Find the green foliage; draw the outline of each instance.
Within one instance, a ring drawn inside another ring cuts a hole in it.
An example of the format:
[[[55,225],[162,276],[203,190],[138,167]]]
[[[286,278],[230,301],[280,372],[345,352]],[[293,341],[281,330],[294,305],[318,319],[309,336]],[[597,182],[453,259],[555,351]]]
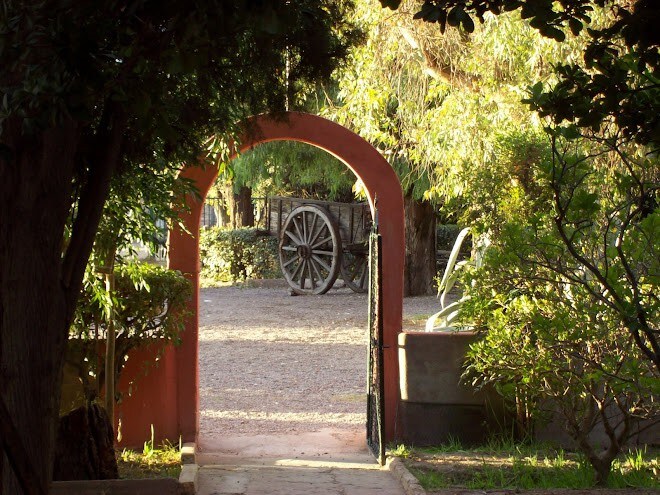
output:
[[[550,158],[532,157],[530,181],[511,181],[503,188],[492,188],[492,170],[484,171],[486,181],[476,180],[474,194],[497,208],[467,211],[477,223],[490,231],[493,242],[481,269],[474,270],[465,282],[469,299],[463,305],[463,317],[486,330],[483,340],[471,346],[469,371],[476,384],[491,383],[513,405],[522,431],[530,431],[535,420],[542,420],[550,411],[544,409],[549,403],[563,419],[566,428],[598,472],[598,482],[603,483],[608,476],[602,465],[611,463],[626,439],[635,432],[631,425],[640,418],[657,419],[658,371],[651,358],[660,315],[657,297],[658,245],[656,212],[643,209],[647,192],[658,186],[659,161],[617,139],[565,141],[558,131],[551,130]],[[610,441],[603,452],[593,444],[588,434],[599,424],[604,424]],[[504,162],[503,177],[514,177],[516,160]],[[620,424],[610,415],[615,411],[627,420]]]
[[[278,244],[276,238],[254,228],[246,228],[229,230],[217,227],[202,230],[200,237],[200,257],[202,261],[201,275],[205,278],[217,281],[228,282],[243,281],[248,279],[275,278],[281,276],[278,259]]]
[[[102,266],[111,267],[113,263],[126,257],[130,258],[135,255],[135,245],[141,245],[152,255],[165,247],[168,229],[179,222],[179,217],[186,207],[184,202],[186,194],[196,194],[196,189],[192,180],[180,177],[180,164],[166,162],[159,158],[155,158],[149,167],[137,165],[121,171],[111,182],[109,195],[105,204],[95,239],[93,252],[90,261],[96,271]]]
[[[400,11],[393,13],[375,8],[376,1],[365,1],[358,4],[357,17],[370,30],[366,45],[355,48],[351,54],[350,65],[338,72],[340,90],[338,103],[325,110],[325,115],[354,130],[378,148],[396,169],[405,190],[411,189],[415,198],[424,198],[442,204],[455,201],[447,211],[451,215],[461,206],[460,199],[469,185],[468,167],[487,166],[494,162],[500,135],[516,131],[529,132],[539,128],[539,123],[521,101],[527,87],[538,80],[552,80],[552,63],[576,59],[584,42],[582,38],[560,45],[539,35],[527,22],[510,13],[501,16],[487,15],[471,34],[448,29],[442,36],[435,25],[413,21],[410,12],[420,4],[411,0],[403,2]]]
[[[388,449],[387,454],[389,456],[393,456],[403,458],[408,458],[411,453],[411,449],[407,446],[403,444],[397,444]]]
[[[464,302],[464,298],[446,305],[446,298],[459,278],[461,271],[471,262],[467,260],[458,261],[465,238],[470,234],[470,228],[464,228],[458,234],[451,251],[443,274],[438,283],[438,294],[440,298],[441,310],[430,317],[427,321],[425,327],[425,331],[429,332],[438,330],[443,331],[458,330],[465,328],[471,328],[470,326],[462,327],[457,327],[453,326],[453,322],[458,318],[462,306]]]
[[[163,338],[176,341],[182,322],[181,312],[191,294],[191,284],[180,272],[166,269],[149,263],[130,262],[118,266],[115,272],[116,282],[115,294],[110,295],[106,293],[102,278],[98,274],[88,273],[72,332],[72,336],[81,337],[89,336],[92,326],[99,325],[102,333],[107,311],[105,304],[112,296],[117,299],[113,301],[115,322],[117,325],[118,337],[123,336],[130,338]]]
[[[154,441],[153,424],[151,430],[151,439],[144,444],[143,451],[139,452],[128,449],[122,449],[117,456],[117,460],[120,478],[124,479],[163,478],[167,477],[178,479],[181,469],[181,450],[180,445],[174,446],[166,440],[160,447],[154,446]]]
[[[77,369],[89,401],[94,399],[99,390],[90,382],[94,377],[99,384],[103,382],[104,370],[103,359],[98,355],[97,340],[104,337],[111,317],[116,334],[115,373],[117,380],[131,350],[156,343],[180,343],[179,337],[186,314],[185,308],[191,293],[191,284],[181,273],[150,264],[133,262],[117,266],[115,273],[116,280],[115,291],[111,294],[107,292],[103,278],[89,268],[73,324],[70,329],[71,345],[80,347],[78,352],[69,353],[72,359],[68,362]]]
[[[287,141],[278,141],[262,144],[242,154],[235,159],[231,168],[234,186],[249,185],[258,196],[281,195],[338,201],[350,201],[354,198],[351,191],[356,179],[355,175],[341,162],[323,150],[303,143]]]
[[[459,108],[464,112],[451,116],[448,129],[462,121],[471,125],[459,124],[462,132],[453,133],[463,141],[447,139],[442,144],[456,143],[454,154],[438,162],[450,167],[449,179],[429,191],[450,201],[447,207],[463,210],[463,223],[489,235],[496,247],[488,253],[485,265],[468,277],[465,317],[488,329],[483,340],[473,347],[471,369],[478,383],[492,383],[515,404],[521,428],[529,428],[529,417],[538,417],[549,398],[566,422],[566,427],[596,471],[596,481],[605,483],[612,463],[637,418],[657,418],[658,375],[660,368],[658,277],[658,221],[660,98],[657,20],[660,10],[655,1],[639,0],[623,4],[609,0],[546,2],[530,0],[430,0],[414,4],[415,17],[439,25],[443,33],[446,26],[461,27],[463,33],[473,31],[473,16],[480,20],[485,32],[514,34],[499,26],[513,26],[510,15],[502,12],[518,10],[530,28],[572,50],[537,72],[531,70],[525,103],[538,113],[525,120],[514,110],[509,98],[525,86],[519,53],[534,61],[539,50],[522,42],[520,52],[510,51],[512,37],[486,37],[484,46],[492,48],[492,40],[504,41],[509,60],[516,61],[507,72],[479,79],[480,89],[496,81],[510,82],[511,94],[505,90],[485,91],[453,103],[445,96],[441,109]],[[597,423],[604,426],[609,442],[602,451],[588,436]],[[541,144],[537,116],[545,119],[547,144]],[[499,50],[489,66],[499,68]],[[403,2],[380,2],[395,9]],[[608,412],[614,411],[623,419],[620,424]],[[495,120],[509,113],[508,122]],[[519,37],[526,29],[514,30]]]
[[[259,6],[243,1],[228,4],[216,1],[182,5],[178,2],[140,3],[119,10],[113,1],[86,3],[64,1],[56,9],[42,2],[5,2],[2,16],[0,54],[9,84],[3,84],[3,110],[0,125],[12,118],[20,119],[25,129],[38,130],[71,118],[89,123],[106,111],[121,109],[126,117],[126,137],[131,154],[148,157],[156,144],[165,145],[167,154],[178,148],[190,148],[189,139],[200,131],[208,137],[212,132],[258,110],[283,108],[287,92],[295,94],[300,83],[326,76],[358,33],[341,18],[350,2],[298,2],[294,5],[272,2]],[[140,149],[139,144],[150,145]]]

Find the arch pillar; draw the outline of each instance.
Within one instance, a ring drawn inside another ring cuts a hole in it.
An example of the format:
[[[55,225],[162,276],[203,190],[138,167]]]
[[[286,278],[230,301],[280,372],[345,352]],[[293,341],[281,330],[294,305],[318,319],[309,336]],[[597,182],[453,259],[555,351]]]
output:
[[[234,155],[258,144],[278,140],[292,140],[306,143],[322,149],[336,157],[354,172],[364,183],[373,213],[377,201],[379,231],[382,236],[382,274],[384,343],[385,421],[385,442],[395,440],[395,422],[400,398],[397,338],[402,328],[403,281],[404,259],[404,224],[402,191],[398,178],[390,165],[375,148],[358,135],[329,120],[309,114],[290,112],[281,119],[262,114],[245,121],[245,132]],[[190,314],[186,322],[181,345],[175,350],[176,384],[176,405],[172,405],[172,413],[176,414],[178,430],[184,441],[196,441],[199,423],[198,334],[199,285],[199,223],[204,200],[189,196],[186,201],[191,211],[181,219],[189,234],[178,228],[170,232],[168,266],[184,273],[192,281],[194,294],[188,306]],[[203,199],[217,177],[216,167],[199,165],[186,167],[183,176],[194,180]]]

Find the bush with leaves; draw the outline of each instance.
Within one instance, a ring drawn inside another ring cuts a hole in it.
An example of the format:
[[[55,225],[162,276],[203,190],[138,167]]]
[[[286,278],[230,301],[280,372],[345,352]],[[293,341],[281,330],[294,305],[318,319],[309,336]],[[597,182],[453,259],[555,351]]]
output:
[[[471,293],[463,315],[488,328],[484,341],[474,349],[472,370],[481,374],[481,382],[497,382],[501,391],[516,399],[521,417],[536,413],[544,398],[554,398],[570,432],[597,472],[597,482],[605,484],[613,461],[632,431],[635,418],[656,418],[660,367],[660,301],[656,295],[660,272],[658,192],[660,188],[660,122],[660,66],[658,24],[660,9],[655,1],[574,0],[541,2],[534,0],[428,0],[416,3],[416,17],[439,26],[442,33],[448,26],[457,27],[463,34],[476,32],[474,18],[487,25],[494,16],[505,18],[504,12],[517,10],[544,37],[571,44],[581,32],[585,35],[580,57],[568,57],[555,65],[553,77],[531,85],[526,103],[544,119],[549,145],[522,155],[522,170],[499,149],[495,156],[506,160],[470,160],[476,173],[468,174],[463,191],[470,219],[477,232],[488,232],[493,242],[484,267],[473,275],[474,284],[464,284]],[[588,435],[600,423],[608,439],[602,451]],[[381,0],[382,5],[395,9],[404,4],[398,0]]]
[[[70,332],[70,350],[66,361],[77,370],[83,386],[86,401],[91,402],[98,396],[101,385],[104,381],[104,357],[99,351],[100,339],[105,339],[108,323],[112,317],[116,334],[114,371],[116,382],[132,350],[156,343],[180,343],[179,335],[183,328],[183,321],[187,314],[185,310],[186,304],[192,293],[191,283],[179,272],[148,263],[130,262],[116,266],[115,272],[115,289],[112,294],[107,292],[103,279],[99,274],[88,271]]]
[[[254,228],[228,229],[214,227],[202,231],[200,237],[201,276],[207,279],[223,282],[235,282],[250,279],[275,278],[281,276],[278,260],[278,246],[277,239],[266,232]]]
[[[485,330],[483,339],[471,348],[469,372],[476,384],[492,383],[514,406],[521,431],[530,433],[535,421],[546,417],[548,403],[564,422],[565,428],[595,468],[597,482],[605,484],[613,461],[641,425],[658,422],[659,371],[650,357],[660,318],[657,291],[660,260],[658,253],[660,217],[657,209],[645,207],[644,198],[658,186],[659,160],[613,135],[601,140],[594,135],[581,135],[573,128],[547,128],[550,143],[540,155],[533,136],[521,153],[503,154],[498,164],[475,175],[471,195],[481,200],[465,213],[479,229],[488,230],[493,241],[481,269],[472,270],[464,284],[468,297],[462,308],[462,317]],[[531,168],[523,181],[517,167],[523,154],[530,153]],[[607,441],[601,446],[591,432],[601,428]],[[493,189],[493,175],[505,186]]]

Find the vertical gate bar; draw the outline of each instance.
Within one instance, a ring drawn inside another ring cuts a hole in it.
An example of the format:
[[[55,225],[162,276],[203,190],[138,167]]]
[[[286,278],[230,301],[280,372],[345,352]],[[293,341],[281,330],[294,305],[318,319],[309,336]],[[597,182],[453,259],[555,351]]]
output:
[[[378,233],[377,211],[369,238],[369,289],[368,293],[369,307],[369,331],[368,382],[367,427],[367,444],[381,466],[385,461],[384,430],[384,376],[382,372],[384,358],[383,347],[382,302],[381,286],[382,264],[380,257],[381,237]]]
[[[377,324],[377,342],[378,362],[377,366],[378,392],[378,442],[379,446],[378,461],[381,466],[385,464],[385,447],[383,442],[384,436],[385,415],[384,410],[384,380],[383,365],[384,361],[383,338],[383,323],[382,314],[383,305],[381,289],[382,277],[382,262],[380,254],[382,250],[382,237],[378,234],[376,229],[376,238],[377,248],[376,255],[377,261],[376,266],[377,274],[376,278]]]

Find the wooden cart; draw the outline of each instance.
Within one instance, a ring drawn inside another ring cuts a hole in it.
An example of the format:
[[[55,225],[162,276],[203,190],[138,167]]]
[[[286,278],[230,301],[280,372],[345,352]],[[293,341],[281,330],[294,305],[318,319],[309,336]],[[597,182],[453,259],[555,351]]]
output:
[[[266,203],[266,229],[273,235],[278,236],[280,265],[284,276],[294,293],[299,294],[323,294],[331,288],[339,277],[355,292],[366,292],[368,279],[368,254],[367,243],[372,221],[368,203],[344,203],[284,197],[268,197]]]

